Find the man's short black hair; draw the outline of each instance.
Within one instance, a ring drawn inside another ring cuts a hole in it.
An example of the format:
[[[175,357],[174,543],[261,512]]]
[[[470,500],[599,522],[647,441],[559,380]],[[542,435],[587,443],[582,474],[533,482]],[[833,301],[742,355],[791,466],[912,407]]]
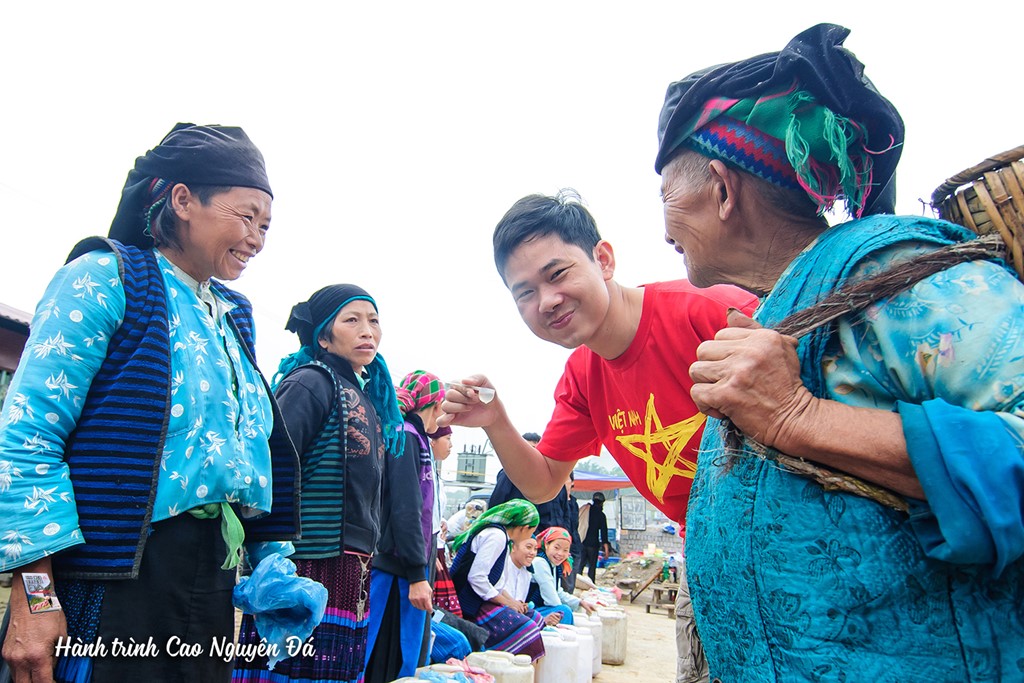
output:
[[[527,441],[536,444],[541,441],[541,437],[539,434],[532,432],[527,432],[522,434],[522,438]]]
[[[564,242],[580,247],[593,261],[593,249],[601,239],[594,218],[583,205],[579,196],[574,190],[564,189],[554,196],[535,194],[524,197],[516,202],[499,221],[493,233],[493,244],[495,264],[504,282],[504,270],[509,257],[520,245],[535,238],[554,234]]]

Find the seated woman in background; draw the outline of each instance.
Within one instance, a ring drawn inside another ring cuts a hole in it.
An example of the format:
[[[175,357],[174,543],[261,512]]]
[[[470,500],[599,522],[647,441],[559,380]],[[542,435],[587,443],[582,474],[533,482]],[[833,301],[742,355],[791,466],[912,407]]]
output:
[[[449,536],[447,520],[439,516],[448,503],[444,483],[440,476],[442,464],[449,456],[452,450],[452,429],[448,427],[440,427],[435,431],[429,434],[431,450],[434,458],[434,473],[436,485],[438,518],[435,520],[436,550],[433,604],[435,608],[439,608],[461,618],[462,612],[448,568],[450,562],[447,543]]]
[[[535,591],[532,563],[537,556],[538,541],[534,536],[513,544],[510,550],[502,585],[501,590],[517,601],[526,603],[527,608],[526,615],[538,614],[543,620],[544,625],[554,626],[561,622],[562,613],[553,613],[546,615],[535,609],[531,591]]]
[[[536,508],[529,501],[514,499],[484,512],[468,530],[453,539],[453,548],[456,554],[451,567],[451,572],[465,617],[486,628],[490,634],[485,648],[529,655],[534,662],[545,653],[540,634],[543,623],[542,618],[527,607],[524,601],[514,599],[501,590],[502,576],[505,572],[510,545],[531,537],[539,519]]]
[[[536,610],[548,620],[554,617],[557,623],[573,624],[572,612],[579,607],[583,607],[588,613],[594,610],[595,606],[568,593],[561,586],[561,579],[570,572],[572,568],[569,559],[572,537],[566,529],[559,527],[550,527],[539,535],[537,541],[540,547],[536,557],[532,562],[533,572],[533,582],[530,587],[529,599],[534,603]]]
[[[498,588],[517,602],[527,603],[532,579],[532,562],[537,554],[537,540],[531,536],[513,543],[509,551],[505,570]]]

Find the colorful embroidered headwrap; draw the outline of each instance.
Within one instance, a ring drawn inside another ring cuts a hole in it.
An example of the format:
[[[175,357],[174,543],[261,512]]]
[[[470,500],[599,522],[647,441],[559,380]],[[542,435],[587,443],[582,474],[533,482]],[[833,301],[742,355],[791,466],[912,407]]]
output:
[[[454,538],[452,542],[452,548],[454,552],[479,531],[490,525],[500,525],[507,528],[524,526],[535,527],[539,522],[539,514],[535,506],[527,500],[516,498],[491,508],[482,513],[467,530]]]
[[[263,156],[240,127],[178,123],[163,139],[159,145],[136,159],[135,166],[128,174],[117,210],[108,234],[110,238],[145,249],[153,248],[153,241],[147,227],[154,213],[165,200],[167,191],[176,183],[233,187],[247,187],[261,190],[272,196]]]
[[[444,384],[437,376],[422,370],[416,370],[405,376],[396,391],[401,411],[404,415],[426,408],[443,401],[445,392]]]
[[[837,199],[844,198],[849,212],[856,216],[893,212],[895,203],[895,172],[904,136],[903,122],[893,105],[883,97],[863,74],[863,65],[842,44],[850,30],[834,24],[820,24],[799,34],[781,51],[699,71],[669,86],[659,122],[659,149],[655,167],[659,173],[679,150],[687,147],[713,158],[721,159],[779,186],[803,189],[822,212],[830,208]]]
[[[557,540],[564,540],[568,541],[571,548],[572,539],[571,534],[565,528],[553,526],[546,529],[537,535],[537,539],[541,546],[541,551],[547,558],[547,545]],[[572,571],[571,555],[560,565],[566,575]]]
[[[276,389],[282,379],[292,371],[315,360],[322,350],[317,341],[325,328],[332,323],[342,308],[353,301],[360,300],[369,301],[377,311],[377,304],[367,292],[358,286],[349,284],[338,284],[324,287],[313,294],[308,301],[300,302],[293,307],[285,328],[299,335],[300,349],[282,359],[272,382],[272,388]],[[373,405],[381,423],[387,451],[396,456],[403,454],[405,435],[402,418],[389,369],[382,355],[378,353],[364,370],[370,375],[364,390]]]

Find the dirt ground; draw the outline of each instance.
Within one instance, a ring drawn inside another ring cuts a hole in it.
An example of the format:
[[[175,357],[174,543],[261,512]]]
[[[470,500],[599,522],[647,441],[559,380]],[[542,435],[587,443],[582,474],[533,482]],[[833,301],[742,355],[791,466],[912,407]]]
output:
[[[639,681],[654,683],[671,683],[675,681],[676,667],[675,621],[668,616],[665,611],[646,613],[644,605],[650,601],[650,591],[646,591],[631,605],[625,597],[622,604],[627,614],[627,654],[624,664],[620,666],[604,665],[600,674],[594,679],[596,683],[622,683]]]
[[[627,654],[624,664],[620,666],[604,665],[601,673],[594,679],[596,683],[629,683],[639,681],[646,683],[672,683],[675,679],[675,638],[674,633],[675,621],[663,610],[646,613],[644,605],[650,602],[653,593],[648,589],[631,605],[625,597],[622,604],[626,611],[628,622]],[[10,589],[0,587],[0,616],[6,608]]]

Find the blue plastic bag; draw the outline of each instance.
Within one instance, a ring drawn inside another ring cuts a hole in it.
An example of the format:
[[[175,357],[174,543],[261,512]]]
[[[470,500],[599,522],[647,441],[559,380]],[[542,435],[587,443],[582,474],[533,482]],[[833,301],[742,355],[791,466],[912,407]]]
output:
[[[272,554],[263,559],[248,578],[243,578],[233,591],[233,602],[235,607],[254,616],[257,632],[272,648],[268,648],[268,666],[272,670],[278,662],[288,657],[289,644],[295,650],[295,645],[303,643],[323,619],[329,593],[323,585],[309,578],[297,576],[295,563],[279,554]]]

